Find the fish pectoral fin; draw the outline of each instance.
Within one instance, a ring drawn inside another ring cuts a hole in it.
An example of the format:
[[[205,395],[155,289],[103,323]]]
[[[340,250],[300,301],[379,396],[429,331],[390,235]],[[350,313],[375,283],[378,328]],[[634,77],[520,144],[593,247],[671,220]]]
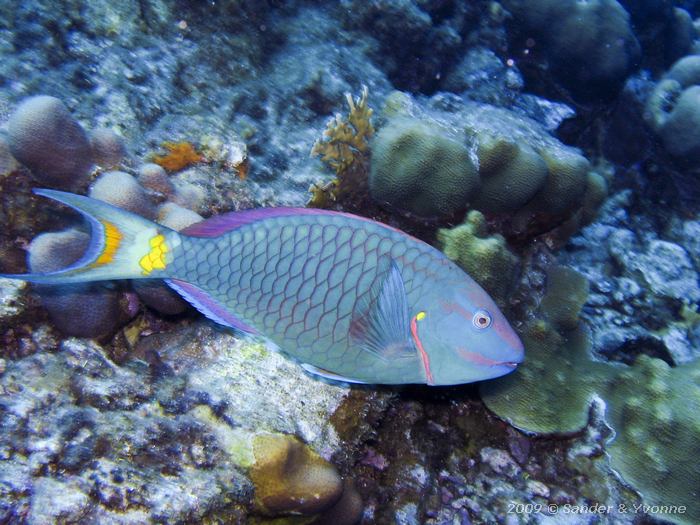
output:
[[[357,305],[351,323],[350,336],[362,349],[385,361],[407,358],[415,358],[417,354],[410,337],[408,300],[403,279],[395,261],[391,258],[389,268],[384,278],[376,283],[370,291],[369,298]]]
[[[313,375],[321,377],[325,379],[336,381],[359,384],[368,384],[367,382],[356,379],[350,378],[325,370],[306,363],[301,363],[300,365],[304,370]]]

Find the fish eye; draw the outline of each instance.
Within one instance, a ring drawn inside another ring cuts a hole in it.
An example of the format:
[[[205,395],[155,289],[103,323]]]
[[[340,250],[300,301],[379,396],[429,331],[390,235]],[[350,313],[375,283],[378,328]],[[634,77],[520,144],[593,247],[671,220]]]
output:
[[[487,328],[491,325],[492,319],[490,314],[485,310],[481,309],[476,312],[473,317],[472,320],[473,325],[478,329],[483,329]]]

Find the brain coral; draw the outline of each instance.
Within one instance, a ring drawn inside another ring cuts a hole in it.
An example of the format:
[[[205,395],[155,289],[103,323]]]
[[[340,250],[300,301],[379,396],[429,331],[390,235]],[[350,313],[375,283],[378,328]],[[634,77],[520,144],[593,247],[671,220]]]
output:
[[[399,117],[390,121],[375,137],[372,143],[372,157],[369,184],[371,195],[381,203],[411,212],[422,217],[429,217],[452,214],[464,208],[479,187],[479,176],[466,146],[458,139],[453,137],[444,129],[436,124],[409,117]]]
[[[47,96],[36,96],[23,101],[11,115],[7,124],[9,145],[12,155],[30,170],[33,176],[41,183],[53,187],[68,189],[74,189],[86,182],[93,163],[91,146],[87,135],[81,126],[72,116],[64,104],[58,98]]]
[[[542,53],[547,61],[556,80],[578,98],[586,100],[613,95],[635,68],[640,57],[640,46],[632,31],[628,12],[615,0],[504,0],[503,4],[513,15],[518,25],[517,30],[530,51]]]
[[[145,190],[134,177],[127,173],[119,171],[110,171],[102,174],[92,185],[89,192],[89,196],[140,215],[149,219],[154,219],[156,216],[156,209]]]
[[[65,285],[36,285],[36,289],[55,326],[65,334],[81,337],[99,337],[113,332],[124,319],[120,305],[120,295],[116,290],[108,288],[99,283],[80,283]],[[62,232],[42,234],[33,239],[28,248],[28,265],[31,271],[38,272],[53,271],[67,266],[78,260],[87,247],[89,238],[87,234],[73,229]]]
[[[681,166],[689,168],[700,168],[700,56],[694,55],[685,57],[676,62],[668,72],[659,82],[647,101],[644,118],[648,124],[660,138],[665,148]]]

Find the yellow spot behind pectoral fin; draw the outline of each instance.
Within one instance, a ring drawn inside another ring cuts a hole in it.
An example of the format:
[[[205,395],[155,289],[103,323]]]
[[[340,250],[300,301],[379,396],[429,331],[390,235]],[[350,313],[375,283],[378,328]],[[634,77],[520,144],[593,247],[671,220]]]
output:
[[[149,275],[154,269],[161,270],[166,268],[166,254],[168,253],[169,249],[165,241],[164,235],[158,234],[149,240],[150,251],[140,259],[139,264],[143,270],[143,275]]]
[[[99,266],[107,264],[113,261],[116,253],[121,243],[123,235],[115,225],[106,221],[100,221],[104,228],[104,249],[91,266]]]

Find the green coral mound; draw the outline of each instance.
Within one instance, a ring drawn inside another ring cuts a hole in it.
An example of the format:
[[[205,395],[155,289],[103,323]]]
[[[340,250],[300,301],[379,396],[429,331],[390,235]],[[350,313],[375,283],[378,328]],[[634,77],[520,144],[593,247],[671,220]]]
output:
[[[503,303],[512,289],[519,270],[519,258],[508,249],[505,239],[500,235],[488,236],[488,228],[484,215],[477,211],[470,211],[463,224],[451,229],[438,229],[437,237],[441,250],[461,267],[499,302]]]
[[[385,122],[372,141],[369,181],[369,194],[379,205],[425,218],[454,219],[456,214],[474,210],[484,213],[507,238],[520,240],[555,231],[554,237],[565,238],[592,219],[607,194],[606,179],[593,171],[591,165],[578,149],[564,145],[539,123],[509,110],[475,102],[466,102],[447,111],[434,108],[424,109],[406,93],[394,92],[387,96],[381,115]]]
[[[542,55],[558,82],[569,90],[573,96],[581,100],[589,100],[600,97],[611,97],[637,65],[641,51],[631,27],[629,13],[615,0],[504,0],[503,4],[513,15],[522,39],[527,42],[528,52]]]
[[[531,148],[525,145],[520,145],[500,137],[494,137],[484,134],[480,139],[477,152],[480,164],[479,169],[482,180],[482,187],[478,196],[473,202],[475,208],[490,213],[498,213],[511,212],[520,208],[532,199],[548,178],[548,169],[544,159]]]
[[[689,56],[678,60],[659,82],[647,101],[644,117],[647,123],[660,138],[665,148],[680,166],[695,169],[700,168],[700,56]]]
[[[451,214],[463,209],[479,187],[479,178],[476,167],[472,161],[468,150],[462,142],[451,136],[447,130],[436,124],[409,117],[397,117],[384,126],[372,142],[372,158],[369,185],[372,196],[380,203],[411,212],[417,216],[428,217]]]
[[[590,404],[596,397],[606,402],[606,419],[616,433],[607,447],[611,467],[629,484],[640,492],[645,504],[685,506],[685,512],[664,513],[660,518],[686,524],[700,522],[700,508],[697,504],[697,489],[700,485],[700,464],[692,458],[700,456],[700,361],[674,368],[659,359],[641,355],[632,367],[595,361],[591,356],[588,332],[577,320],[587,293],[587,284],[584,278],[570,269],[554,268],[547,276],[548,290],[540,303],[538,318],[528,324],[522,336],[526,351],[526,361],[513,373],[498,380],[481,384],[481,394],[486,406],[500,417],[523,431],[540,434],[568,434],[580,431],[587,425]]]

